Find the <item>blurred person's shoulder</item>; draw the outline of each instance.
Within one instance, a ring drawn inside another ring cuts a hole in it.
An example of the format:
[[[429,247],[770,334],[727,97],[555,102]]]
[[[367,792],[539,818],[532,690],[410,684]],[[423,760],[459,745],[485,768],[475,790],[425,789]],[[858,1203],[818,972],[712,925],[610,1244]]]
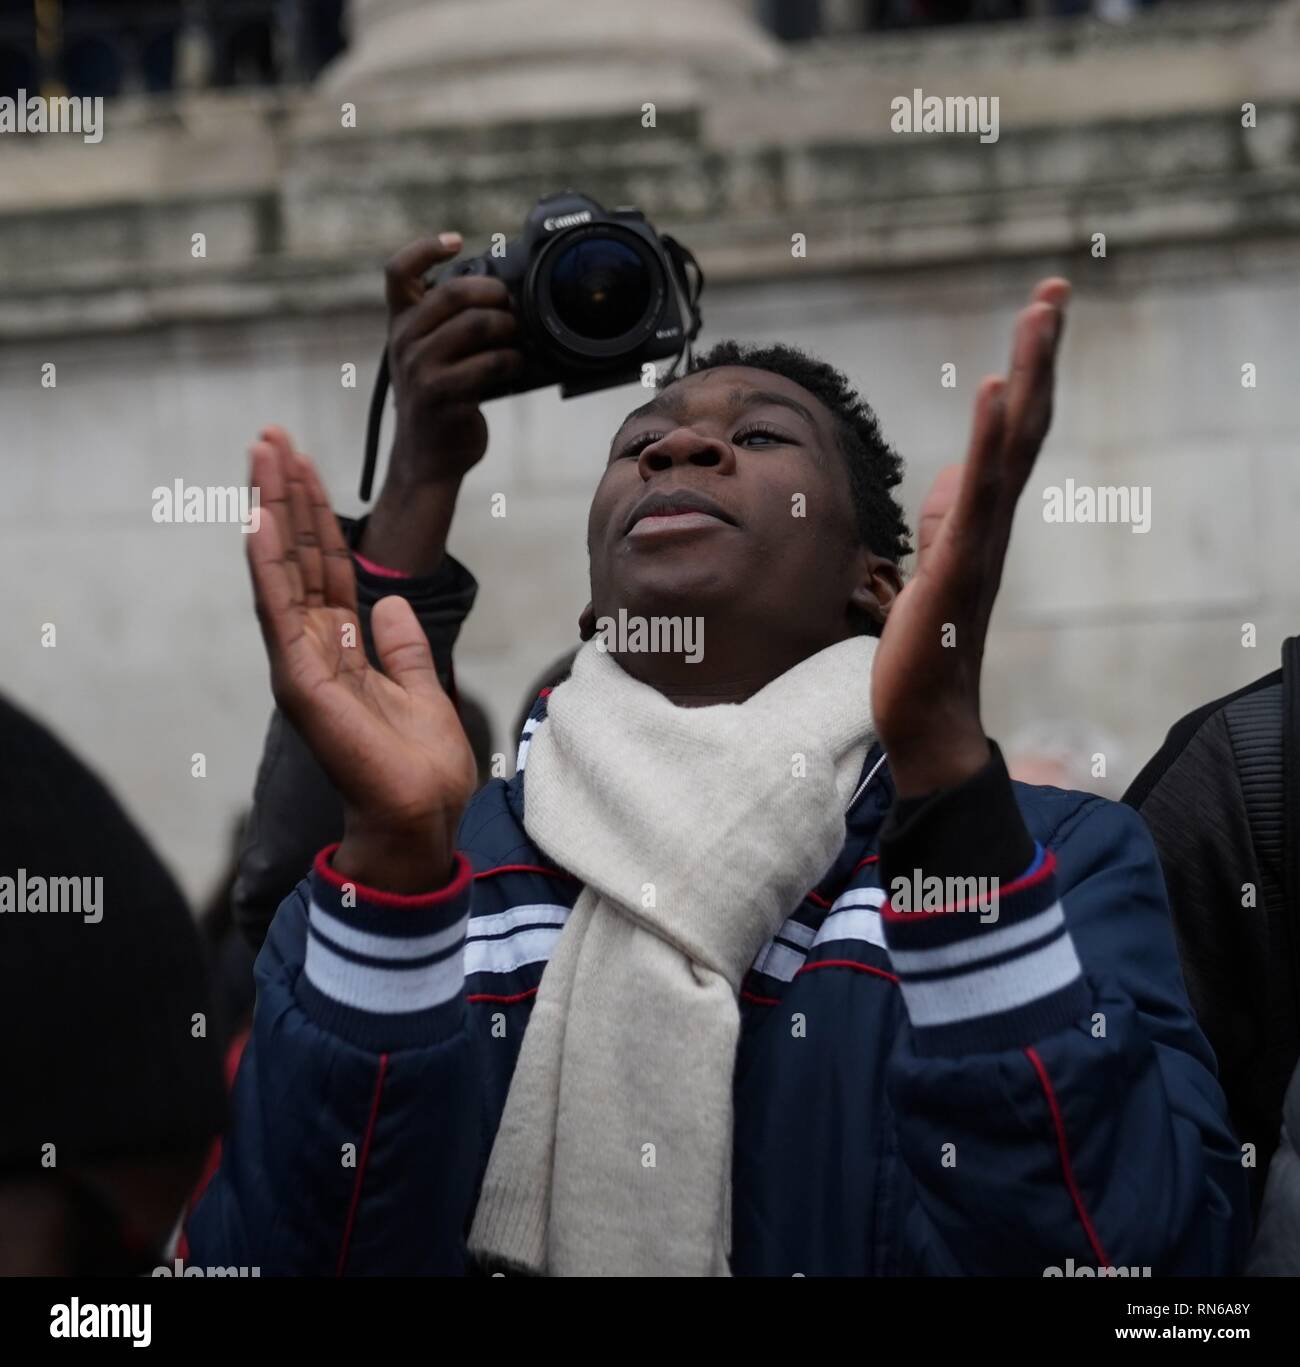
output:
[[[1255,768],[1282,764],[1283,670],[1277,669],[1238,689],[1193,709],[1171,726],[1165,740],[1125,792],[1122,802],[1150,816],[1177,802],[1191,791],[1209,793],[1226,785],[1236,790],[1243,762]],[[1189,813],[1185,808],[1177,815],[1184,821]]]

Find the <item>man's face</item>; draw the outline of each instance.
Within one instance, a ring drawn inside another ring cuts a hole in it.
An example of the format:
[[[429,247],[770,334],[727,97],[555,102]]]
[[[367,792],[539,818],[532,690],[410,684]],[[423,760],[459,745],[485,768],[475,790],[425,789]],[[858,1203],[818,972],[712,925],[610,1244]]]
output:
[[[721,367],[685,377],[630,414],[615,435],[607,467],[593,498],[587,527],[594,617],[681,615],[701,616],[707,625],[720,615],[771,633],[797,651],[810,654],[857,632],[851,608],[882,616],[871,586],[876,559],[861,543],[831,411],[803,387],[775,373],[746,367]]]

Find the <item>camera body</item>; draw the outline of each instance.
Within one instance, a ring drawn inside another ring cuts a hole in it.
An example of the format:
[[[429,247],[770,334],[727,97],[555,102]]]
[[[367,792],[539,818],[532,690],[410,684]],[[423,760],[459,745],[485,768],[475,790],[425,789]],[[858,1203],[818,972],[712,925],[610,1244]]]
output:
[[[569,191],[541,198],[529,214],[519,237],[433,272],[433,281],[464,275],[496,276],[506,284],[521,326],[519,345],[525,362],[506,392],[517,393],[558,384],[565,398],[637,380],[644,364],[681,354],[699,331],[698,297],[703,280],[692,256],[669,236],[657,234],[640,210],[626,207],[608,211],[588,196]]]

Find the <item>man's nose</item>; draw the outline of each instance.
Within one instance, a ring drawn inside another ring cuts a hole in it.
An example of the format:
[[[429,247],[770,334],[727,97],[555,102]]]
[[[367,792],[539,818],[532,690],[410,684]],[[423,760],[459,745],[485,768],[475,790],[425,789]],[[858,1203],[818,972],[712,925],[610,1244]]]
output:
[[[735,455],[732,446],[719,438],[710,436],[688,427],[680,427],[644,448],[638,458],[639,473],[643,479],[648,479],[651,474],[668,470],[676,466],[692,465],[712,469],[719,473],[731,473],[735,467]]]

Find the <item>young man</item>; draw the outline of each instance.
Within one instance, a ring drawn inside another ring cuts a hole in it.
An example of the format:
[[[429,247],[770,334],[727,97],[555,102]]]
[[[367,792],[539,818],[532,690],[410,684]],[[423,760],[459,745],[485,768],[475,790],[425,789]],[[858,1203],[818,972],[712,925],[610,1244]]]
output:
[[[221,1169],[190,1222],[191,1256],[288,1273],[447,1273],[500,1268],[547,1274],[1030,1274],[1081,1266],[1205,1274],[1234,1271],[1247,1238],[1245,1180],[1208,1049],[1187,1008],[1154,850],[1134,813],[1096,798],[1013,785],[979,718],[980,660],[1017,502],[1049,424],[1053,367],[1069,286],[1047,280],[1017,321],[1009,376],[980,385],[968,460],[941,475],[921,510],[917,572],[902,586],[906,531],[892,495],[899,463],[842,376],[785,350],[722,349],[629,416],[616,435],[588,517],[592,593],[572,674],[533,709],[516,778],[472,793],[474,765],[416,616],[400,594],[377,601],[368,619],[382,673],[360,647],[352,559],[313,467],[277,429],[253,449],[253,479],[270,511],[248,549],[276,699],[343,799],[343,833],[279,910],[258,963],[259,1001]],[[702,621],[703,658],[636,652],[609,622]],[[459,417],[471,453],[484,439],[468,411]]]

